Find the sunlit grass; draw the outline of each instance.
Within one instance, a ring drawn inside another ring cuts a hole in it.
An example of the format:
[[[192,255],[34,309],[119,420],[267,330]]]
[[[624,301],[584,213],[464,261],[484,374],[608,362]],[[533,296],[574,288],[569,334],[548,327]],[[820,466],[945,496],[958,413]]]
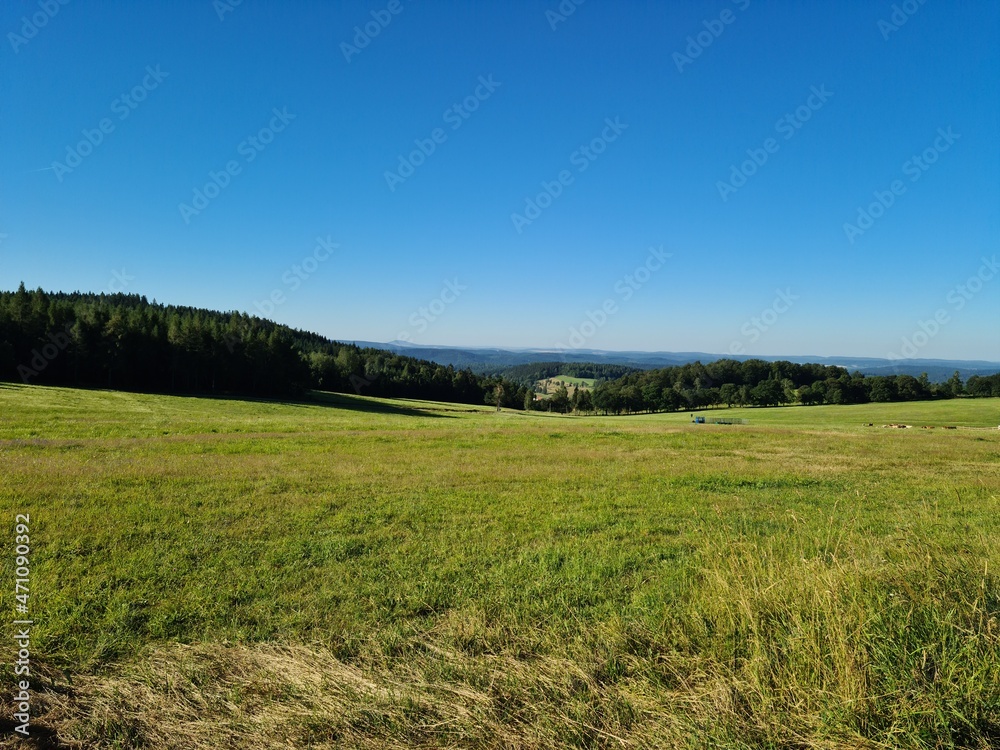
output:
[[[457,405],[322,395],[314,402],[280,404],[0,385],[0,504],[12,527],[15,512],[32,514],[34,657],[58,690],[38,697],[50,725],[92,747],[464,746],[469,747],[989,747],[1000,740],[1000,546],[1000,430],[919,430],[919,425],[1000,425],[1000,400],[730,411],[751,421],[745,426],[692,425],[687,414],[597,418],[502,412]],[[1,586],[0,607],[11,611],[10,586]],[[914,424],[911,430],[880,429],[888,421]]]

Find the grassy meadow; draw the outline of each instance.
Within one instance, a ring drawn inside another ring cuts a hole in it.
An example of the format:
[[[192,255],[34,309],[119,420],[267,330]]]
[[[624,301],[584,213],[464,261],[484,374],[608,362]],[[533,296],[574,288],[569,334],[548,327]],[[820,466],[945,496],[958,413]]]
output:
[[[557,376],[536,381],[535,386],[536,391],[545,394],[552,394],[556,392],[560,386],[566,386],[571,396],[578,389],[593,389],[596,381],[592,379],[563,375]]]
[[[6,520],[0,610],[13,613],[14,514],[31,513],[34,723],[38,747],[135,748],[833,748],[991,748],[1000,740],[1000,399],[708,411],[701,414],[747,418],[748,426],[692,425],[688,413],[623,417],[558,416],[447,404],[322,394],[302,403],[186,398],[0,384],[0,505]],[[3,661],[4,718],[11,714],[13,640]],[[881,429],[892,421],[915,429]]]

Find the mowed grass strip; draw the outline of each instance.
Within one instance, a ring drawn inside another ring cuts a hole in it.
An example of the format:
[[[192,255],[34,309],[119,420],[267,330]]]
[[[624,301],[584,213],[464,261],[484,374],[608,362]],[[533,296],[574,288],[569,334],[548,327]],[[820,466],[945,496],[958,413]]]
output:
[[[1000,414],[999,400],[865,406],[823,407],[746,410],[748,426],[691,425],[686,414],[590,419],[489,411],[457,405],[320,395],[317,401],[290,404],[183,398],[0,385],[0,502],[12,529],[14,513],[32,515],[33,658],[41,675],[36,704],[59,741],[89,747],[859,747],[990,747],[1000,741],[1000,553],[1000,431],[882,430],[861,423],[922,420],[985,427]],[[12,611],[12,592],[3,586],[0,606]],[[14,679],[8,664],[3,673],[8,696]]]

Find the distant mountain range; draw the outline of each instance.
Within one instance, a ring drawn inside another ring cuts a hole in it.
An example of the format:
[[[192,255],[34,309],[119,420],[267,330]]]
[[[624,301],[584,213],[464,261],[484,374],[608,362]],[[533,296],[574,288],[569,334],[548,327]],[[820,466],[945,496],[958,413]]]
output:
[[[851,372],[858,371],[866,375],[910,374],[916,377],[926,372],[930,380],[936,382],[946,380],[957,370],[964,380],[973,375],[990,375],[1000,372],[1000,362],[977,360],[907,359],[895,360],[863,357],[783,356],[724,355],[701,352],[667,352],[611,351],[591,349],[544,349],[522,348],[510,349],[421,345],[396,341],[385,343],[354,341],[357,346],[375,348],[483,373],[499,372],[508,367],[530,363],[559,361],[579,363],[584,362],[625,365],[643,369],[651,369],[680,365],[697,361],[706,363],[721,359],[747,360],[758,359],[769,361],[785,360],[796,363],[813,363],[843,367]]]

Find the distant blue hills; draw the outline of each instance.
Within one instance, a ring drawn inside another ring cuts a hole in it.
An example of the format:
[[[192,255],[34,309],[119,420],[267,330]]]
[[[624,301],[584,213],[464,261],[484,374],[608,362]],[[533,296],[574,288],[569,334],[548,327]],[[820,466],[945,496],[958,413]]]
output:
[[[916,377],[926,372],[931,381],[938,382],[948,379],[958,370],[963,380],[973,375],[985,376],[1000,372],[1000,362],[979,360],[905,359],[893,360],[878,358],[839,356],[832,357],[793,355],[782,356],[714,354],[703,352],[668,352],[612,351],[592,349],[557,349],[462,347],[423,345],[394,341],[386,343],[354,341],[359,346],[386,350],[460,368],[469,368],[476,372],[498,372],[508,367],[539,362],[595,363],[624,365],[642,369],[652,369],[681,365],[698,361],[706,363],[721,359],[747,360],[758,359],[769,361],[785,360],[796,363],[812,363],[844,367],[850,372],[859,371],[866,375],[885,375],[908,374]]]

